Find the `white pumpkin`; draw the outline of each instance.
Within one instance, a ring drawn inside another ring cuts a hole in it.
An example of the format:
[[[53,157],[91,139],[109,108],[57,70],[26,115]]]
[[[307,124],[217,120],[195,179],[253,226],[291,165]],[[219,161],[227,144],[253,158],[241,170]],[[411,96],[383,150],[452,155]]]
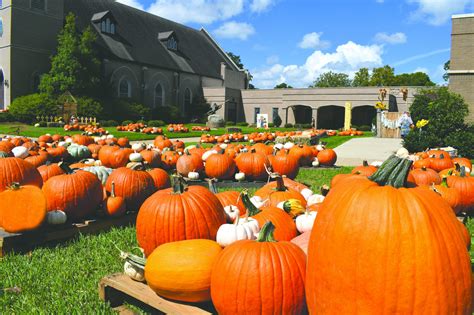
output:
[[[124,266],[124,274],[128,276],[132,279],[139,282],[144,282],[145,280],[144,274],[144,270],[137,267],[127,261],[125,261]]]
[[[323,202],[325,198],[323,195],[317,194],[312,194],[307,200],[307,205],[309,206],[314,204],[318,204]]]
[[[94,163],[94,166],[102,166],[102,162],[100,160],[96,160]]]
[[[134,143],[131,148],[136,152],[140,152],[144,150],[145,148],[146,150],[146,144],[144,143]]]
[[[308,232],[312,230],[317,214],[317,211],[310,211],[306,210],[306,212],[296,218],[296,224],[297,230],[301,233]]]
[[[218,152],[215,150],[208,150],[210,151],[206,151],[202,156],[202,160],[205,161],[213,154],[217,154]]]
[[[235,222],[235,221],[240,214],[238,209],[239,208],[233,205],[227,205],[229,206],[225,206],[224,209],[227,219],[228,222]]]
[[[379,167],[384,163],[381,161],[375,161],[370,164],[372,166]]]
[[[274,145],[274,149],[280,150],[284,148],[282,147],[284,147],[282,143],[278,143]]]
[[[311,189],[307,188],[305,188],[301,190],[300,193],[305,199],[306,200],[308,200],[314,193]]]
[[[321,144],[318,144],[316,147],[317,150],[319,151],[323,151],[325,148],[325,146]]]
[[[250,198],[250,200],[254,205],[255,207],[259,208],[263,207],[265,203],[263,199],[261,197],[257,196],[254,196]]]
[[[37,123],[33,126],[37,128],[38,127],[40,127],[40,125],[41,124]]]
[[[312,166],[315,167],[319,167],[320,164],[318,159],[316,158],[318,157],[315,157],[312,163]]]
[[[224,143],[219,145],[220,148],[225,150],[228,146],[228,145]]]
[[[217,243],[223,247],[225,247],[237,241],[242,240],[255,240],[260,229],[258,223],[255,219],[250,218],[240,219],[238,214],[236,221],[232,224],[225,224],[221,225],[217,232],[216,239]]]
[[[60,210],[53,210],[55,211],[50,211],[47,213],[47,217],[46,219],[48,224],[53,225],[59,225],[64,224],[67,220],[67,214],[64,212]]]
[[[289,150],[294,147],[294,143],[290,142],[286,142],[283,147],[284,149]]]
[[[400,148],[396,153],[397,157],[402,158],[407,158],[409,155],[409,151],[405,148],[401,147],[403,148]]]
[[[112,135],[108,135],[107,134],[106,139],[112,139],[115,137]]]
[[[142,162],[143,158],[141,154],[136,152],[135,152],[131,154],[130,153],[129,159],[131,162],[135,162],[137,163]]]
[[[237,181],[241,181],[245,180],[245,173],[240,172],[235,174],[235,178]]]
[[[29,156],[28,149],[25,147],[21,146],[17,146],[12,149],[12,154],[13,152],[14,157],[22,159],[23,159]]]
[[[198,172],[189,172],[187,176],[189,179],[193,180],[197,180],[201,177],[200,176]]]
[[[248,139],[249,139],[247,135],[244,136],[244,141],[248,141]]]

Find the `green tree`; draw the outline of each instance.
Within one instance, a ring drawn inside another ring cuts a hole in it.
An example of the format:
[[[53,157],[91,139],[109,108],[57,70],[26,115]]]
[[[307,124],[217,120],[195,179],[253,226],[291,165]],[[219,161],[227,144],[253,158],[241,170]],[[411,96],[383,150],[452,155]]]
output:
[[[374,68],[372,72],[372,75],[370,81],[370,86],[388,86],[392,85],[392,83],[395,77],[394,70],[394,68],[393,68],[388,65],[383,66],[385,67]]]
[[[95,35],[90,27],[86,28],[80,35],[76,29],[76,18],[71,12],[66,18],[66,22],[58,37],[58,45],[56,54],[51,59],[51,67],[50,72],[42,76],[39,88],[41,92],[56,97],[67,91],[75,95],[85,95],[96,94],[101,91],[100,80],[100,62],[93,48],[94,43],[96,39]]]
[[[370,81],[371,77],[370,76],[369,69],[367,68],[362,68],[358,71],[356,72],[353,80],[352,85],[356,87],[363,87],[370,86]]]
[[[392,85],[397,86],[433,86],[435,85],[427,74],[423,72],[418,72],[414,73],[411,73],[407,74],[407,73],[396,75],[392,81]]]
[[[449,60],[444,64],[444,68],[445,72],[443,75],[443,79],[447,82],[449,81],[449,75],[448,71],[450,70],[450,60]]]
[[[287,85],[289,84],[282,82],[284,83],[281,83],[275,86],[274,88],[277,89],[290,89],[294,88],[290,85]]]
[[[347,87],[351,86],[351,81],[348,75],[343,73],[337,73],[330,71],[325,73],[324,73],[319,76],[311,87]]]

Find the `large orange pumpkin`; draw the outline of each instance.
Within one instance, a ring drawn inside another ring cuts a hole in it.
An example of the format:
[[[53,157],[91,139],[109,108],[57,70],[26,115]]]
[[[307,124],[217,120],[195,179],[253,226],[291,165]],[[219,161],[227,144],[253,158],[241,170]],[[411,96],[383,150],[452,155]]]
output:
[[[5,231],[12,233],[17,233],[38,228],[44,220],[47,212],[46,199],[40,187],[27,185],[22,187],[18,183],[14,183],[6,190],[0,193],[0,227],[3,227]]]
[[[299,160],[300,167],[301,166],[311,166],[312,162],[314,159],[314,153],[313,149],[309,146],[305,145],[295,145],[290,149],[289,154],[295,156],[295,158]]]
[[[185,177],[187,177],[190,172],[196,172],[201,173],[204,169],[204,165],[201,157],[197,154],[193,154],[191,153],[187,150],[185,150],[183,155],[178,158],[176,165],[176,169],[179,174]]]
[[[245,173],[246,179],[253,180],[264,180],[268,178],[268,174],[266,169],[270,164],[266,154],[257,152],[253,148],[250,152],[242,153],[236,157],[235,161],[238,168],[240,172]]]
[[[9,186],[10,186],[14,183],[18,183],[21,185],[31,185],[39,187],[43,186],[43,181],[40,174],[35,167],[31,164],[21,159],[13,157],[9,157],[0,159],[0,192],[4,190]]]
[[[147,256],[151,254],[155,248],[164,243],[172,242],[190,239],[210,239],[215,240],[218,228],[226,221],[223,207],[217,198],[206,188],[199,186],[195,186],[187,187],[181,178],[173,176],[173,188],[158,191],[145,201],[141,207],[138,214],[136,226],[138,244],[144,249]]]
[[[236,165],[234,161],[231,157],[221,151],[220,153],[210,155],[206,162],[205,167],[205,171],[209,178],[214,178],[223,180],[226,179],[231,179],[235,173]]]
[[[392,156],[370,179],[361,177],[340,183],[331,190],[323,204],[313,229],[308,250],[308,260],[306,284],[306,295],[310,313],[331,314],[415,314],[422,313],[445,314],[471,314],[471,269],[469,255],[456,218],[451,208],[435,193],[425,188],[403,188],[412,162]]]
[[[282,177],[278,174],[273,174],[270,176],[276,180],[276,185],[266,185],[261,188],[255,192],[255,195],[260,197],[264,200],[267,200],[265,204],[267,206],[277,207],[280,202],[285,201],[291,199],[296,199],[300,201],[303,207],[305,207],[307,203],[303,195],[298,191],[294,189],[290,188],[286,186]]]
[[[156,190],[154,181],[152,177],[148,172],[141,170],[139,166],[137,166],[132,169],[124,167],[119,168],[113,171],[108,178],[105,186],[108,193],[110,193],[112,189],[112,183],[115,183],[115,195],[119,196],[125,199],[127,211],[137,211],[146,199],[153,194]]]
[[[299,160],[294,156],[290,155],[286,152],[282,151],[276,151],[274,154],[269,156],[269,158],[273,171],[280,174],[280,175],[285,176],[293,180],[298,174],[299,170]]]
[[[305,290],[305,274],[306,254],[296,245],[289,242],[276,242],[272,234],[275,226],[269,221],[262,229],[256,241],[247,240],[237,241],[224,249],[214,264],[211,281],[211,294],[213,303],[219,314],[302,314],[306,313]]]
[[[50,178],[54,176],[60,175],[64,174],[63,168],[62,170],[57,163],[51,163],[53,164],[48,164],[38,167],[38,170],[42,178],[44,183]]]
[[[52,177],[44,184],[43,191],[46,197],[48,211],[61,210],[67,214],[68,219],[82,219],[94,213],[98,208],[103,199],[103,192],[102,185],[98,178],[93,174],[89,172],[80,170],[72,170],[64,164],[60,164],[65,174]]]
[[[103,165],[112,168],[119,168],[124,167],[129,163],[129,159],[130,155],[135,152],[130,148],[121,148],[117,150],[115,150],[111,153],[110,154],[107,161],[108,161],[108,165]]]
[[[147,259],[145,270],[145,277],[148,285],[159,295],[169,299],[187,302],[203,302],[211,300],[210,291],[212,266],[223,249],[215,241],[200,239],[194,240],[186,240],[164,244],[157,247]]]
[[[171,183],[170,178],[167,172],[162,169],[158,168],[153,168],[155,169],[151,169],[147,170],[153,179],[156,190],[160,190],[164,189],[169,188],[171,187]]]

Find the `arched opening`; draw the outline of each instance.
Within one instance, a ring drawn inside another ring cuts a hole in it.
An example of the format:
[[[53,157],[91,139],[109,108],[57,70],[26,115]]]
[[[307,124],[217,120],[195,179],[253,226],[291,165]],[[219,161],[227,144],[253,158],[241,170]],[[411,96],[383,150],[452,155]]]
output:
[[[312,120],[312,109],[310,106],[302,105],[296,105],[292,107],[295,119],[295,124],[311,124]]]
[[[344,126],[345,108],[341,106],[328,105],[330,106],[323,106],[318,108],[317,123],[317,129],[339,129]]]
[[[354,127],[368,126],[371,127],[372,125],[373,120],[376,116],[376,109],[372,106],[366,105],[368,106],[362,106],[353,108],[352,111],[352,118],[351,125]]]
[[[184,113],[182,114],[187,115],[185,114],[190,113],[192,101],[192,93],[190,89],[188,88],[186,88],[184,94]]]
[[[131,85],[130,81],[125,78],[122,78],[119,84],[119,97],[122,98],[131,98]]]
[[[5,109],[4,100],[4,90],[5,82],[4,77],[3,70],[0,69],[0,109]]]
[[[158,83],[155,88],[154,95],[154,107],[164,106],[164,93],[163,86],[159,83]]]

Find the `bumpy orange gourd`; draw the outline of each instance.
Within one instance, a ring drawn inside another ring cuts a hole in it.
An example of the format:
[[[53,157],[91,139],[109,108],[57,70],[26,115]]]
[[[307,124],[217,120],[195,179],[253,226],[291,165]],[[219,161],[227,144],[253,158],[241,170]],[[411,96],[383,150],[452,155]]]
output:
[[[0,193],[0,226],[4,228],[5,231],[12,233],[22,232],[35,229],[39,227],[45,219],[47,211],[46,203],[46,199],[40,187],[27,185],[25,186],[21,186],[16,182],[4,191]]]
[[[435,193],[425,188],[404,188],[408,171],[411,166],[410,161],[391,156],[370,179],[364,178],[354,179],[338,184],[331,190],[323,204],[312,231],[308,252],[308,271],[306,281],[306,295],[310,312],[321,314],[417,314],[421,313],[440,314],[471,314],[471,269],[469,255],[457,220],[451,208]]]
[[[39,187],[42,187],[43,181],[40,174],[35,167],[31,164],[21,159],[13,157],[9,157],[0,159],[0,192],[4,190],[9,186],[16,182],[22,185],[31,185]]]
[[[151,254],[156,247],[165,243],[190,239],[210,239],[215,240],[218,228],[226,222],[224,210],[218,199],[206,188],[199,186],[194,186],[186,187],[182,179],[175,176],[173,178],[173,188],[158,191],[145,201],[141,207],[137,219],[136,226],[138,243],[144,249],[147,256]]]
[[[276,242],[273,237],[273,222],[268,222],[261,230],[257,241],[247,240],[238,241],[225,248],[221,253],[213,266],[211,282],[211,294],[213,303],[218,313],[223,315],[230,314],[304,314],[306,311],[305,292],[304,288],[306,256],[298,246],[289,242]]]
[[[209,240],[197,239],[195,240],[187,240],[164,244],[156,248],[153,252],[147,259],[145,270],[145,277],[148,285],[160,296],[174,300],[189,302],[203,302],[211,300],[210,291],[212,266],[223,249],[215,241]]]

